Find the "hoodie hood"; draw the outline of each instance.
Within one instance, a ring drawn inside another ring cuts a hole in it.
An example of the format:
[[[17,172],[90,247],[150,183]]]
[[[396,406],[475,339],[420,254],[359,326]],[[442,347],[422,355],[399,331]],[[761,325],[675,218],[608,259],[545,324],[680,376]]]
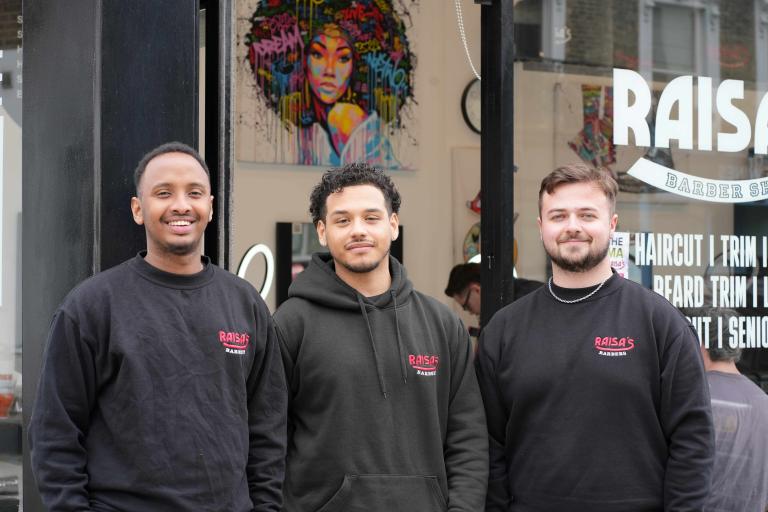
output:
[[[413,290],[413,286],[407,277],[405,268],[393,257],[389,255],[389,266],[392,283],[387,293],[373,297],[364,297],[336,275],[333,259],[329,253],[314,253],[310,263],[306,269],[298,275],[289,288],[289,297],[297,297],[335,309],[350,310],[360,310],[359,299],[366,305],[367,309],[373,308],[380,309],[392,308],[396,305],[402,305],[408,300]]]
[[[383,364],[371,324],[369,312],[377,310],[394,310],[394,333],[400,357],[400,369],[403,382],[407,382],[407,370],[405,360],[405,351],[398,316],[398,308],[407,302],[413,290],[412,284],[407,278],[404,267],[393,257],[389,256],[391,283],[388,292],[374,297],[365,297],[346,283],[336,274],[332,257],[327,253],[314,253],[308,268],[299,274],[289,288],[289,298],[298,297],[331,308],[343,310],[359,310],[366,326],[366,330],[377,372],[380,389],[385,399],[389,396],[386,383]]]

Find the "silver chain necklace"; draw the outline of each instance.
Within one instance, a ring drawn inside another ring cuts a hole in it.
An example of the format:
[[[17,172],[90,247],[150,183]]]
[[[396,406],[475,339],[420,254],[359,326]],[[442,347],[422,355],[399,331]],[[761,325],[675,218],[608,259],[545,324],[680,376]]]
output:
[[[577,303],[585,300],[589,298],[595,294],[600,290],[610,277],[603,281],[592,291],[586,295],[578,299],[570,300],[563,299],[557,296],[554,292],[552,288],[552,277],[550,277],[548,281],[548,287],[549,291],[554,298],[558,301],[562,303],[569,304]]]

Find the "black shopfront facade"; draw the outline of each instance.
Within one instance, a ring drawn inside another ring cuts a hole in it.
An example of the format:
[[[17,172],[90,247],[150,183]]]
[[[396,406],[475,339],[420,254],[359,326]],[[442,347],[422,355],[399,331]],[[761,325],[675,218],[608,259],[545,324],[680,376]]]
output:
[[[724,323],[726,336],[707,343],[736,343],[745,348],[741,370],[768,392],[768,12],[765,0],[464,0],[464,8],[481,10],[482,63],[483,127],[481,154],[483,201],[483,322],[510,300],[511,274],[543,280],[551,273],[538,238],[535,216],[539,180],[556,166],[578,160],[615,170],[620,183],[618,237],[611,250],[616,269],[663,295],[676,306],[736,309],[741,316],[693,316],[694,324]],[[7,444],[11,464],[21,461],[21,426],[29,421],[50,316],[62,299],[77,283],[134,255],[144,244],[144,233],[121,208],[132,194],[132,169],[143,153],[164,141],[178,140],[201,148],[210,166],[217,214],[205,237],[205,253],[232,271],[240,255],[232,251],[232,201],[250,195],[233,184],[234,126],[238,111],[233,94],[237,1],[186,0],[114,2],[23,0],[3,11],[2,56],[3,181],[2,185],[0,317],[11,338],[0,338],[0,355],[9,361],[2,373],[24,376],[20,419],[0,421],[0,444]],[[42,511],[25,452],[23,459],[23,502],[27,511]],[[519,247],[513,262],[513,238]]]

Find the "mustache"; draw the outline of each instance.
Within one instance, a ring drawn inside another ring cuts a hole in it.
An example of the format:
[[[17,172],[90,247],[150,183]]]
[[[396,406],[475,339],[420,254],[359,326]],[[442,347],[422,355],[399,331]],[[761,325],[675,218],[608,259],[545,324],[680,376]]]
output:
[[[564,235],[562,236],[557,238],[557,243],[562,243],[570,241],[582,241],[587,242],[592,241],[592,238],[588,236],[578,236]]]
[[[367,239],[361,239],[357,240],[353,240],[345,244],[345,248],[355,247],[360,246],[375,246],[375,242],[373,240]]]

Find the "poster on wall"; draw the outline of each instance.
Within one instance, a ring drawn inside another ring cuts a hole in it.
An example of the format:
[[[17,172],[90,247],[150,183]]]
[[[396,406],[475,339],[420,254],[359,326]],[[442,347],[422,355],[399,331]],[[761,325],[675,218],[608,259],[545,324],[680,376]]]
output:
[[[237,126],[236,155],[239,160],[266,163],[320,166],[336,166],[361,160],[386,169],[414,169],[417,154],[417,105],[414,93],[417,33],[414,21],[419,7],[418,0],[249,0],[238,3],[237,38]]]

